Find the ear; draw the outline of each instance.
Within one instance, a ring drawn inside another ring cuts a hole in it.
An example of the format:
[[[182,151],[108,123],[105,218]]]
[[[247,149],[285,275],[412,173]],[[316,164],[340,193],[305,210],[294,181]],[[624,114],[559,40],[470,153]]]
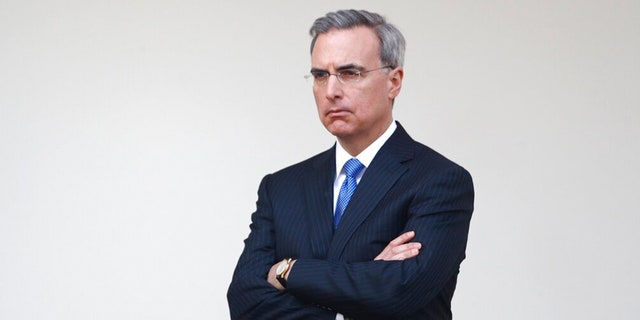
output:
[[[389,99],[392,100],[396,98],[400,92],[402,86],[402,82],[404,73],[403,67],[397,67],[389,72]]]

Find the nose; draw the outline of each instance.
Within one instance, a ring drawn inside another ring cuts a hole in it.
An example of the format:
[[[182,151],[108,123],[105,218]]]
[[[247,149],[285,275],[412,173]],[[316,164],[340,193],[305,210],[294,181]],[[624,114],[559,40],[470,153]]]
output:
[[[334,99],[341,98],[343,93],[342,88],[342,84],[338,78],[338,77],[334,75],[330,75],[327,80],[325,87],[325,94],[327,99],[331,99],[332,100]]]

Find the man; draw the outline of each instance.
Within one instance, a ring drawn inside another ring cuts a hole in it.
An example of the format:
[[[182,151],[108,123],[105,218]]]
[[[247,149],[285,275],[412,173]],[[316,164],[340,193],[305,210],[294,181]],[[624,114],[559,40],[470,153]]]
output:
[[[316,20],[311,29],[311,76],[319,117],[326,129],[338,139],[332,148],[309,159],[264,177],[259,187],[257,209],[252,215],[251,229],[228,291],[231,319],[435,319],[452,319],[451,302],[460,265],[464,257],[474,198],[472,180],[467,171],[429,148],[413,140],[392,116],[393,103],[401,88],[403,77],[404,38],[400,32],[377,14],[364,11],[349,10],[330,13]]]

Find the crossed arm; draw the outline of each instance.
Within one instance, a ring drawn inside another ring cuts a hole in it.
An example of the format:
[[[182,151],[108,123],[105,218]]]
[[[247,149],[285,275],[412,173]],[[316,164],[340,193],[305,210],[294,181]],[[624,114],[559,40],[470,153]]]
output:
[[[386,260],[384,261],[398,260],[398,261],[416,257],[419,253],[422,246],[419,242],[410,242],[415,236],[415,231],[408,231],[389,242],[389,243],[373,260]],[[271,267],[267,277],[267,280],[272,286],[281,291],[285,289],[276,278],[276,269],[279,263],[279,262]],[[286,280],[296,261],[294,259],[291,263],[289,270],[284,277]]]
[[[275,221],[273,217],[274,203],[271,199],[283,197],[275,192],[277,185],[269,190],[269,177],[264,179],[259,190],[258,210],[252,215],[251,233],[245,241],[245,248],[240,258],[227,294],[232,319],[276,318],[281,319],[321,318],[339,312],[367,317],[371,315],[395,315],[400,317],[411,314],[431,303],[440,303],[435,298],[450,299],[460,263],[464,258],[464,252],[473,203],[473,189],[470,177],[465,171],[455,171],[450,174],[444,172],[414,194],[407,212],[408,218],[403,227],[409,231],[390,241],[372,260],[349,263],[308,258],[295,261],[286,276],[288,285],[286,293],[275,278],[273,231]],[[360,297],[366,302],[367,309],[349,302]]]

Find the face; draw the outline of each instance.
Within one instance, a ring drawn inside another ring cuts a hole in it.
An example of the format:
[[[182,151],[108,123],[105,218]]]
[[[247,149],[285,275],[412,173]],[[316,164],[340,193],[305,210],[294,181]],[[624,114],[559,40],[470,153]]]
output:
[[[320,86],[314,85],[313,90],[320,120],[329,132],[336,136],[344,144],[354,144],[367,146],[383,133],[392,122],[392,102],[399,92],[401,87],[403,72],[402,67],[391,70],[387,68],[361,74],[360,81],[353,83],[342,83],[334,76],[330,76],[325,85]],[[345,69],[355,68],[364,71],[383,67],[379,54],[379,41],[374,31],[366,27],[357,27],[352,29],[340,30],[334,29],[317,37],[311,56],[313,70],[326,71],[333,74]]]

